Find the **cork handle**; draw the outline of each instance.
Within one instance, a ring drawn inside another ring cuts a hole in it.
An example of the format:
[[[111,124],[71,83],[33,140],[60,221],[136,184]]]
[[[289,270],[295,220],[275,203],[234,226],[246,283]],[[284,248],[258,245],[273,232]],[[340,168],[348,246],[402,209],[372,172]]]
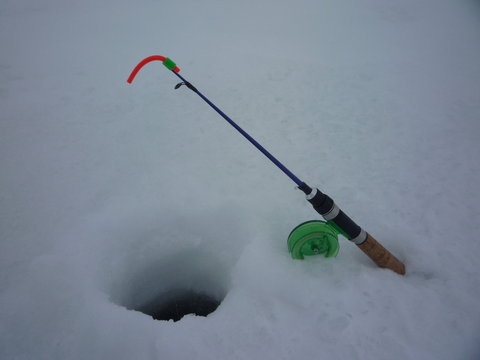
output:
[[[362,243],[357,246],[381,268],[387,268],[401,275],[404,275],[406,271],[405,269],[405,265],[401,262],[392,254],[379,243],[369,234],[367,234],[367,239]]]

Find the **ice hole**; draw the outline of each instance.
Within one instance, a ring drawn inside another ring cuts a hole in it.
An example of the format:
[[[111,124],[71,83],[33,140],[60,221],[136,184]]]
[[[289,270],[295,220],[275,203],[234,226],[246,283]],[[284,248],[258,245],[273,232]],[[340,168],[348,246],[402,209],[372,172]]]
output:
[[[166,296],[161,296],[155,299],[136,310],[148,315],[157,320],[169,320],[178,321],[186,315],[191,314],[199,316],[206,316],[215,311],[222,301],[207,294],[189,290],[177,290]]]
[[[170,320],[177,321],[187,314],[191,314],[199,316],[207,316],[216,310],[226,296],[229,283],[229,268],[210,254],[192,251],[187,253],[183,252],[159,259],[146,265],[129,266],[129,271],[123,274],[124,278],[117,282],[112,295],[112,301],[131,310],[135,310],[148,315],[157,320]]]

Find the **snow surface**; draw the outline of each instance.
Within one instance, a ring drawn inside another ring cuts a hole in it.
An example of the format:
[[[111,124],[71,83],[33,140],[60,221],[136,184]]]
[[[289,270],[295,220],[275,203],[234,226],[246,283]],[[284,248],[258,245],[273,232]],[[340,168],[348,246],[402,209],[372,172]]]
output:
[[[480,359],[479,197],[480,171],[480,2],[472,0],[371,0],[227,1],[223,0],[127,1],[4,0],[0,4],[0,359]],[[158,63],[146,66],[131,86],[125,80],[136,62],[151,54],[169,55],[182,69],[183,74],[304,181],[327,192],[345,211],[407,265],[406,277],[378,268],[353,245],[342,239],[337,259],[314,257],[301,261],[291,260],[285,241],[293,226],[318,217],[295,185],[188,89],[172,90],[177,80]],[[207,317],[186,316],[179,322],[157,321],[137,311],[126,310],[175,287],[196,288],[224,299],[219,308]]]

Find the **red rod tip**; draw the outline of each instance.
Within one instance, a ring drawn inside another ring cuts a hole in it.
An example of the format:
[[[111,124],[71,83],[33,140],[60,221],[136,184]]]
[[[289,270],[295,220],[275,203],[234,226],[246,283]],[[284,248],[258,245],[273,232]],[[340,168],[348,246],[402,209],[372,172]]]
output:
[[[161,55],[152,55],[140,61],[132,71],[129,76],[127,80],[127,83],[131,84],[137,74],[141,69],[144,66],[150,62],[155,61],[160,61],[162,62],[166,60],[166,57]],[[175,72],[177,72],[181,69],[177,69],[179,70]]]

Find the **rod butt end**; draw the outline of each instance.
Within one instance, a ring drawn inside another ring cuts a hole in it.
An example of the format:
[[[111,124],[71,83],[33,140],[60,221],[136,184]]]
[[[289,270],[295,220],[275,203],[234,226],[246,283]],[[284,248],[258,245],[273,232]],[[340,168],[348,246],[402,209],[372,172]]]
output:
[[[368,233],[366,240],[362,243],[356,245],[381,268],[386,268],[391,270],[398,274],[403,275],[406,273],[405,265],[379,243]]]

